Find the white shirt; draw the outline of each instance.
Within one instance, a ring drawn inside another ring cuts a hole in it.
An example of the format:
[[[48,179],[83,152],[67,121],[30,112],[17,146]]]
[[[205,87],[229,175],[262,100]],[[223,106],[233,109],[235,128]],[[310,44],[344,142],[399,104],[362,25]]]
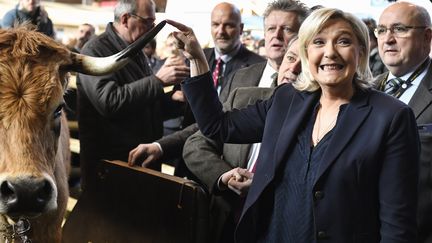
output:
[[[267,88],[271,87],[271,86],[273,82],[273,74],[278,72],[267,62],[260,80],[258,87],[263,87]],[[261,145],[261,143],[255,143],[251,146],[248,157],[247,170],[251,171],[255,164],[258,156]]]
[[[267,88],[271,87],[273,80],[272,76],[273,76],[274,73],[277,73],[277,69],[276,71],[267,61],[267,63],[264,69],[263,73],[259,82],[258,87],[263,87]]]
[[[225,72],[226,66],[227,63],[239,52],[241,45],[242,44],[238,44],[231,52],[224,54],[220,53],[218,49],[215,46],[214,50],[215,56],[215,61],[216,61],[220,58],[223,62],[222,69],[221,67],[222,75],[219,75],[223,77]],[[219,83],[217,90],[218,95],[220,94],[221,90],[221,84]],[[214,71],[213,69],[212,72]]]

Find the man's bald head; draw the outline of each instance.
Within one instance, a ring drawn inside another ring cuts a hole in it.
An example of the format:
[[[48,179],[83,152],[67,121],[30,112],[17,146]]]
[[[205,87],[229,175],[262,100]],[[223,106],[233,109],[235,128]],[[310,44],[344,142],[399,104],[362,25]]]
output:
[[[243,30],[243,25],[241,22],[241,14],[238,8],[232,4],[225,2],[223,2],[216,5],[212,11],[211,16],[211,32],[215,46],[215,48],[223,54],[229,53],[231,51],[238,45],[240,44],[240,36]]]

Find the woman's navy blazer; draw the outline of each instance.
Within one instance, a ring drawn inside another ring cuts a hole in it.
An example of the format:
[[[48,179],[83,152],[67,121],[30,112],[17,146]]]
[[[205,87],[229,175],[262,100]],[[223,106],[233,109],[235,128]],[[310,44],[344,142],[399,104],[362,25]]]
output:
[[[356,89],[355,93],[334,130],[326,152],[323,156],[311,194],[314,198],[313,211],[315,227],[315,235],[317,242],[333,242],[337,243],[360,242],[401,242],[412,243],[417,242],[416,214],[419,152],[420,148],[416,122],[411,109],[406,105],[392,97],[372,89],[362,90]],[[210,73],[188,79],[182,84],[201,131],[208,137],[232,143],[247,143],[262,142],[255,175],[244,206],[241,218],[236,230],[236,242],[255,242],[267,225],[268,219],[271,215],[274,195],[275,178],[281,171],[281,164],[286,163],[290,148],[296,141],[299,130],[310,116],[320,97],[320,91],[312,92],[301,92],[288,85],[279,86],[271,98],[243,109],[224,113],[212,84]]]

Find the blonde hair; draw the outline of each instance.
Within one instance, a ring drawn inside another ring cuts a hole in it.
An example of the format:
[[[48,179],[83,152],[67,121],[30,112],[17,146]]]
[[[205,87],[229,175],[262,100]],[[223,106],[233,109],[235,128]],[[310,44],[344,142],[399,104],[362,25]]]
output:
[[[309,63],[307,53],[307,45],[311,42],[312,38],[318,34],[326,23],[331,19],[340,19],[348,22],[351,26],[360,46],[360,57],[359,64],[356,69],[356,73],[353,82],[355,86],[361,89],[365,89],[373,86],[372,83],[372,75],[369,66],[369,36],[367,27],[362,21],[353,15],[342,11],[338,9],[328,8],[322,8],[311,13],[305,20],[301,26],[299,32],[299,54],[301,59],[302,71],[297,81],[293,84],[295,88],[301,91],[315,91],[319,89],[319,85],[312,75],[309,68]]]

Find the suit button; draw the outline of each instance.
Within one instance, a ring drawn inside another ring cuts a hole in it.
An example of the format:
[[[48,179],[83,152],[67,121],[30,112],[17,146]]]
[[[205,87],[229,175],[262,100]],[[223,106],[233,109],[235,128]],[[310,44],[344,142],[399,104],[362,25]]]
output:
[[[324,198],[324,192],[320,191],[316,191],[314,194],[314,196],[316,200],[320,200]]]
[[[327,235],[325,231],[319,231],[317,234],[317,238],[319,239],[323,239],[327,237]]]

